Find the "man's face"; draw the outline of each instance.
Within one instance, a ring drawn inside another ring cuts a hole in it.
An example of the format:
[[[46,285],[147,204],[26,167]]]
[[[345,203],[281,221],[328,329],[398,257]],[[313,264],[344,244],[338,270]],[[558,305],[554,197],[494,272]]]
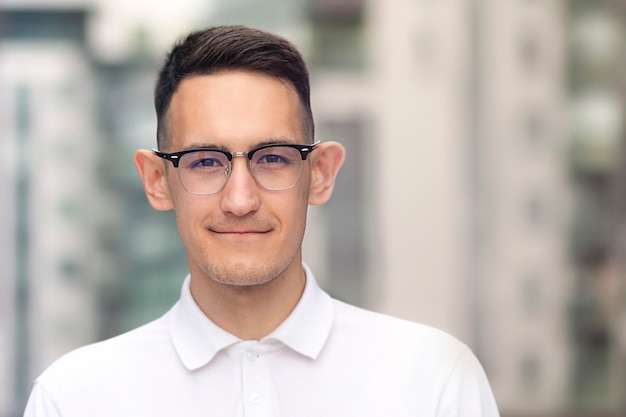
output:
[[[232,162],[232,172],[226,186],[216,194],[205,196],[192,195],[184,190],[173,167],[168,161],[166,180],[176,217],[180,236],[187,251],[192,277],[207,278],[229,285],[252,285],[266,283],[288,271],[297,271],[301,266],[301,244],[304,234],[310,177],[309,160],[304,162],[302,177],[294,188],[283,191],[268,191],[259,186],[249,172],[247,157],[235,157]],[[172,98],[168,114],[168,132],[171,144],[167,152],[203,147],[221,148],[233,152],[248,151],[264,143],[276,141],[303,143],[298,96],[289,84],[259,74],[236,71],[229,71],[213,75],[193,76],[182,81]]]

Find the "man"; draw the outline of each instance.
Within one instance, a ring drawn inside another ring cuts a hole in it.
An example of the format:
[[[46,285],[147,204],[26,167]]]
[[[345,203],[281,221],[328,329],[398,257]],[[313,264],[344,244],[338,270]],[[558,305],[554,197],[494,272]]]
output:
[[[173,48],[159,74],[155,94],[158,128],[158,151],[139,150],[134,157],[149,202],[156,210],[173,210],[191,269],[176,305],[162,318],[121,336],[74,351],[57,361],[37,379],[24,415],[76,417],[97,416],[261,416],[310,417],[349,416],[495,416],[499,415],[483,370],[469,349],[452,337],[428,327],[373,313],[333,300],[317,286],[313,273],[302,262],[301,248],[308,204],[324,204],[331,196],[335,179],[344,159],[344,147],[334,142],[315,143],[307,69],[298,51],[282,38],[243,26],[217,27],[193,33]]]

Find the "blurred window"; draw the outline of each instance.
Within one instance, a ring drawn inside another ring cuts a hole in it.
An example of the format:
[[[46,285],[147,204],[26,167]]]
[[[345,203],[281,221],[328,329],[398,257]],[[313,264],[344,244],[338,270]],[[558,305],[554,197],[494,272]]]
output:
[[[521,297],[522,307],[525,313],[529,315],[535,315],[541,309],[542,301],[542,291],[541,278],[537,273],[532,273],[522,279]]]
[[[520,40],[519,49],[521,64],[521,68],[525,70],[529,73],[534,72],[540,64],[541,54],[541,48],[539,38],[536,34],[536,31],[528,32],[523,34]]]
[[[85,26],[87,12],[83,10],[70,10],[60,9],[38,10],[27,10],[0,11],[0,39],[10,39],[17,40],[21,39],[51,41],[57,40],[82,42],[85,38],[86,27]]]
[[[542,194],[538,192],[534,192],[527,196],[525,208],[528,224],[534,229],[542,229],[548,226],[550,212],[549,214],[550,209],[548,199]]]
[[[59,266],[59,270],[63,278],[69,281],[75,281],[86,278],[84,272],[85,272],[78,261],[70,257],[65,257],[60,261]]]
[[[537,354],[533,352],[530,352],[525,354],[521,362],[521,383],[523,391],[527,396],[532,396],[539,392],[541,388],[542,368],[542,364]]]
[[[58,213],[63,220],[76,220],[80,213],[80,206],[76,199],[71,197],[68,197],[60,200],[58,207]]]
[[[358,71],[364,68],[366,59],[366,51],[364,35],[364,5],[362,0],[309,0],[307,9],[307,13],[314,30],[311,66],[327,67],[333,69]]]
[[[530,145],[537,147],[544,147],[547,143],[548,140],[547,135],[547,128],[545,116],[541,111],[533,109],[525,113],[524,120],[524,135]]]

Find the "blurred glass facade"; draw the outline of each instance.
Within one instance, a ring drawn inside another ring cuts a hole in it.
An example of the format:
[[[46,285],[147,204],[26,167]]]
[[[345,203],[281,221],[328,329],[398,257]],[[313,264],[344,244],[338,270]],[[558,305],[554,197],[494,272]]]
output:
[[[274,31],[296,42],[310,64],[318,139],[342,141],[349,155],[329,205],[310,209],[304,257],[329,293],[348,302],[444,328],[470,345],[484,364],[504,416],[625,415],[626,409],[626,180],[624,102],[626,3],[612,0],[488,0],[397,2],[354,0],[235,0],[217,1],[188,23],[188,29],[215,24],[242,23]],[[154,43],[159,27],[150,25],[151,2],[126,37],[123,54],[100,53],[93,27],[105,2],[74,1],[0,1],[0,324],[0,417],[19,416],[34,377],[56,358],[75,347],[121,333],[162,315],[174,302],[188,267],[172,213],[154,212],[146,200],[132,160],[134,149],[155,146],[156,121],[152,107],[152,87],[165,46]]]
[[[574,290],[571,307],[571,338],[575,353],[572,368],[571,389],[573,406],[583,409],[614,408],[626,413],[626,284],[626,261],[624,249],[624,226],[626,218],[626,164],[624,118],[626,114],[624,90],[626,55],[624,40],[626,33],[626,2],[578,1],[569,2],[569,37],[568,88],[570,100],[571,153],[570,158],[574,191],[571,251],[574,273],[572,277]]]

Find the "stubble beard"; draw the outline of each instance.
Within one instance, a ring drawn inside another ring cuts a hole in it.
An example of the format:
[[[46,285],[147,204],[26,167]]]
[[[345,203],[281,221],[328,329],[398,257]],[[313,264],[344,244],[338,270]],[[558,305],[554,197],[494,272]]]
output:
[[[280,273],[269,267],[257,268],[241,263],[230,266],[223,266],[225,265],[207,267],[206,273],[209,278],[222,285],[238,287],[251,287],[266,284],[274,280]]]
[[[284,265],[277,264],[275,260],[269,260],[265,263],[261,265],[244,262],[240,261],[238,262],[214,264],[205,265],[203,269],[207,278],[221,285],[240,288],[265,286],[273,282],[284,273],[295,260],[295,255],[291,259],[286,259]]]

